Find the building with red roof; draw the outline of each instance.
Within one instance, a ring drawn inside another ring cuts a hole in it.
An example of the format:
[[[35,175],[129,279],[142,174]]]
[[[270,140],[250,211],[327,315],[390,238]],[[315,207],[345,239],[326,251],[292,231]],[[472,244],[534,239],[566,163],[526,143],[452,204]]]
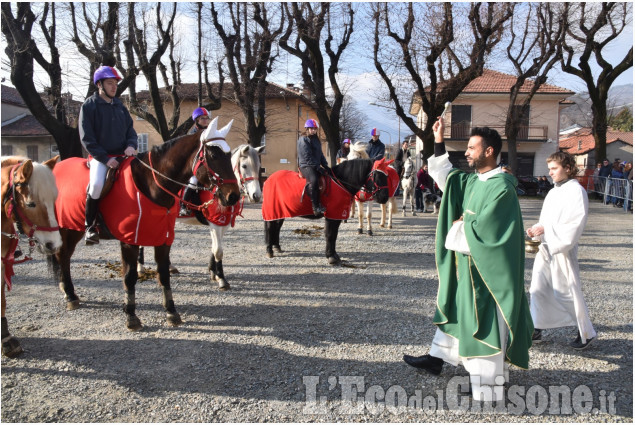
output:
[[[581,128],[571,133],[565,134],[559,139],[559,149],[575,156],[578,168],[583,169],[594,169],[597,162],[601,162],[604,158],[595,158],[595,140],[593,136],[591,128]],[[615,160],[626,161],[633,161],[633,133],[620,131],[609,128],[607,131],[607,145],[606,149],[608,162],[614,162]]]
[[[509,102],[510,91],[516,80],[515,76],[485,68],[482,75],[470,82],[462,92],[452,103],[451,110],[445,115],[446,127],[446,148],[454,165],[467,170],[467,165],[464,155],[471,128],[488,126],[498,131],[504,141],[501,162],[507,162],[507,148],[505,130],[505,124]],[[523,124],[517,139],[518,175],[547,175],[546,157],[558,150],[560,111],[573,103],[565,99],[575,92],[550,84],[543,84],[533,97],[528,109],[524,111]],[[409,112],[416,116],[420,127],[425,127],[427,117],[421,108],[419,96],[414,94]],[[520,96],[529,92],[532,83],[528,80],[520,91]],[[423,148],[422,140],[417,140],[417,151]],[[442,82],[439,89],[443,88]]]

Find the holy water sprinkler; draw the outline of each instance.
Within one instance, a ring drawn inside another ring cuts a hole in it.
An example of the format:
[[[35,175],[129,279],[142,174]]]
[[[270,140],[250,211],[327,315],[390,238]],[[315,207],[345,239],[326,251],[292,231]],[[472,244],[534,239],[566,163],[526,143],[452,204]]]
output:
[[[441,118],[444,118],[446,114],[450,108],[451,106],[451,102],[447,101],[444,106],[444,110],[441,115]]]

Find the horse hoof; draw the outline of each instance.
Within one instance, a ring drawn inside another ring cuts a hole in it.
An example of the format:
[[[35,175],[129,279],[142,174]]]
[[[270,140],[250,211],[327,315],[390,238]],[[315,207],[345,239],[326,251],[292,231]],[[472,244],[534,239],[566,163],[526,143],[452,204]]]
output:
[[[393,228],[391,224],[390,226],[389,224],[388,229],[392,229]]]
[[[337,255],[328,257],[328,263],[331,265],[337,265],[341,263],[341,261],[340,257],[336,254]]]
[[[283,253],[283,251],[279,245],[274,245],[273,248],[276,252],[281,253]]]
[[[273,249],[271,247],[267,247],[266,252],[267,259],[268,258],[274,258],[274,256]]]
[[[381,228],[385,228],[385,225],[384,224],[380,224],[379,227]]]
[[[180,325],[183,323],[181,318],[179,314],[177,313],[168,313],[167,316],[167,322],[169,326],[171,326],[175,327]]]
[[[359,235],[363,234],[363,230],[360,228],[358,228],[358,234],[361,234]]]
[[[373,236],[373,231],[369,229],[367,232],[368,237],[369,236]]]
[[[9,358],[13,358],[17,357],[23,353],[23,350],[20,344],[18,339],[13,336],[10,336],[2,341],[2,355],[3,355]]]
[[[218,279],[219,289],[221,291],[226,291],[231,289],[230,284],[224,279],[220,279],[219,281]]]
[[[75,300],[71,301],[67,301],[66,304],[66,310],[68,311],[72,311],[78,309],[80,306],[80,301],[78,300]]]
[[[169,273],[172,274],[178,274],[180,273],[178,269],[174,266],[171,264],[170,263],[169,269]]]
[[[126,327],[127,325],[128,330],[133,331],[137,331],[143,328],[143,326],[140,320],[136,316],[132,316],[127,318]]]
[[[416,212],[413,212],[412,215],[415,216],[417,215]]]

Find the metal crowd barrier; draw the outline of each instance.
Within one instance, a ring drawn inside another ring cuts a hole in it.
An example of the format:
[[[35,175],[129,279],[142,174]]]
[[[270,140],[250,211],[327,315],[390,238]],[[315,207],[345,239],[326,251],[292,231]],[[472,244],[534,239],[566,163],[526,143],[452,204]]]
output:
[[[622,203],[622,208],[626,213],[632,208],[633,194],[633,181],[625,179],[615,179],[610,177],[590,176],[579,176],[578,179],[583,186],[585,186],[588,193],[596,193],[602,200],[606,204],[611,204]]]

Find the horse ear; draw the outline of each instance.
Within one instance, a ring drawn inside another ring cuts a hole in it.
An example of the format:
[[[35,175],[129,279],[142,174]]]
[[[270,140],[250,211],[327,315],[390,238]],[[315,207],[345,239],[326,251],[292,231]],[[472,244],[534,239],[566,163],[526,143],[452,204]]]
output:
[[[250,147],[251,146],[247,145],[241,148],[241,155],[246,156],[248,154]]]
[[[259,155],[263,154],[265,150],[265,146],[261,146],[255,149],[258,154]]]
[[[210,139],[212,134],[213,135],[216,133],[218,121],[218,117],[215,117],[205,130],[203,132],[201,135],[200,140],[202,142],[204,142]]]
[[[218,136],[221,137],[225,138],[227,134],[228,134],[232,126],[234,120],[232,119],[228,124],[218,131]]]
[[[26,160],[16,171],[16,178],[14,183],[24,183],[28,182],[32,174],[33,170],[32,160]]]
[[[61,156],[57,155],[56,156],[44,162],[43,165],[44,165],[48,166],[52,171],[60,157]]]

